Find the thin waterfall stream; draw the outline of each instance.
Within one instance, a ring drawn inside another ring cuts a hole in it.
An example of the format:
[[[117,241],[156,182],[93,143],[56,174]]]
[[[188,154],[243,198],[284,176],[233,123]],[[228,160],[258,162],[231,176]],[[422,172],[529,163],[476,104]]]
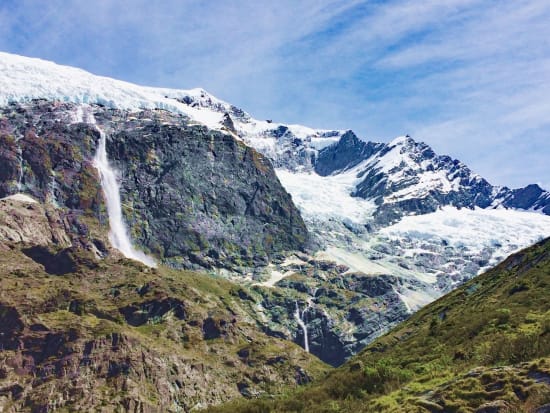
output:
[[[294,315],[295,318],[298,324],[302,329],[304,336],[304,349],[308,352],[309,352],[309,348],[308,333],[307,326],[304,321],[303,317],[305,313],[305,309],[301,314],[298,304],[297,300],[296,302],[296,309]]]
[[[155,261],[144,253],[138,250],[133,246],[123,219],[120,196],[120,189],[116,177],[116,173],[110,165],[108,160],[106,148],[106,134],[96,123],[92,114],[88,115],[88,123],[93,124],[100,134],[100,138],[98,146],[97,152],[94,158],[94,165],[99,172],[100,176],[101,184],[105,197],[110,226],[109,237],[111,244],[126,257],[139,261],[148,266],[152,267],[156,267]]]

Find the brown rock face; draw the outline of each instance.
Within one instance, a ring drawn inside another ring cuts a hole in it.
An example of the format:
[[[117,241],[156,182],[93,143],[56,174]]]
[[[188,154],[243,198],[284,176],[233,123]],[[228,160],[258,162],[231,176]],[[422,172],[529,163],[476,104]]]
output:
[[[9,242],[0,256],[0,412],[92,411],[185,412],[241,397],[252,397],[309,382],[323,374],[325,366],[293,343],[268,336],[260,331],[254,292],[225,281],[213,279],[204,274],[166,269],[151,269],[127,260],[93,260],[88,252],[78,248],[67,248],[56,251],[52,246],[32,246]]]
[[[64,226],[58,213],[52,209],[47,210],[39,203],[26,196],[16,195],[0,199],[0,241],[19,243],[25,243],[35,245],[45,246],[54,244],[63,247],[67,247],[71,245],[71,241],[64,228]]]

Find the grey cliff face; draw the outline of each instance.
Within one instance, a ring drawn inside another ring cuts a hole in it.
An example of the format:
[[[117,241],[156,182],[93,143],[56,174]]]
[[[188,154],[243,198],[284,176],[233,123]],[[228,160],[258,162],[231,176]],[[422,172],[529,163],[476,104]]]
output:
[[[315,164],[315,172],[322,176],[326,176],[338,171],[352,168],[368,158],[384,149],[384,144],[362,141],[350,130],[345,132],[337,143],[326,148],[320,151]]]
[[[233,268],[267,265],[273,255],[286,250],[303,249],[308,239],[307,230],[289,195],[280,184],[268,159],[256,151],[228,135],[208,130],[204,127],[183,125],[176,117],[149,121],[145,120],[116,121],[109,142],[109,157],[122,176],[123,199],[127,210],[127,218],[138,242],[170,264],[187,268],[196,266],[206,268],[218,267]]]
[[[334,366],[338,366],[369,343],[409,316],[409,310],[399,297],[399,292],[402,288],[417,289],[430,288],[422,283],[413,280],[407,281],[391,275],[368,275],[361,273],[350,272],[348,267],[329,261],[312,259],[300,254],[296,263],[286,267],[292,274],[277,282],[276,289],[255,288],[255,296],[260,305],[259,310],[268,317],[264,329],[265,333],[292,341],[304,347],[304,332],[297,323],[295,312],[299,309],[302,321],[306,324],[310,352],[325,362]]]
[[[287,250],[303,250],[308,242],[308,232],[290,196],[280,184],[268,159],[227,134],[208,130],[204,127],[190,124],[186,118],[161,111],[145,111],[134,113],[98,107],[92,108],[99,127],[107,133],[107,150],[109,159],[120,174],[123,212],[133,238],[141,247],[169,265],[182,268],[226,268],[238,270],[267,264],[271,257]],[[57,205],[65,216],[72,217],[81,234],[87,237],[86,217],[94,217],[105,226],[108,222],[97,172],[92,162],[99,136],[96,126],[73,118],[77,110],[75,105],[37,101],[26,105],[11,105],[2,109],[0,162],[4,165],[0,181],[0,197],[23,191],[41,201]]]
[[[536,184],[532,184],[523,188],[513,189],[503,188],[497,196],[497,200],[500,201],[503,206],[510,208],[541,211],[546,215],[550,215],[550,192],[545,191]]]

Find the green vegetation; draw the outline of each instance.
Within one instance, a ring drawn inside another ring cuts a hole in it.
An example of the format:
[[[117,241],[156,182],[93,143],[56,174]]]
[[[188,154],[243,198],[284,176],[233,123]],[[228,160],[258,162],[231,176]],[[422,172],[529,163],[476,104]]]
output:
[[[0,365],[0,390],[5,394],[14,382],[25,388],[25,398],[10,396],[16,411],[27,411],[31,404],[45,412],[52,394],[72,394],[61,406],[69,411],[91,411],[102,403],[112,406],[133,403],[164,411],[176,404],[186,412],[198,403],[205,405],[238,398],[242,395],[277,394],[288,388],[324,376],[327,366],[291,342],[268,336],[259,330],[253,292],[244,287],[200,273],[163,268],[151,269],[131,260],[111,258],[99,261],[90,259],[89,254],[77,249],[64,253],[63,258],[72,260],[72,271],[59,275],[48,274],[42,265],[32,260],[32,254],[24,255],[17,245],[0,245],[4,249],[0,255],[0,332],[4,347],[0,354],[0,359],[9,361]],[[50,256],[55,261],[59,251],[52,249]],[[59,371],[58,376],[51,376],[49,371]]]
[[[483,406],[491,406],[502,412],[528,412],[550,401],[550,271],[550,239],[510,257],[494,269],[474,279],[413,315],[410,319],[373,343],[342,367],[333,371],[322,381],[298,390],[291,390],[284,396],[274,400],[260,399],[249,401],[239,400],[224,406],[210,408],[211,412],[437,412],[472,412]]]

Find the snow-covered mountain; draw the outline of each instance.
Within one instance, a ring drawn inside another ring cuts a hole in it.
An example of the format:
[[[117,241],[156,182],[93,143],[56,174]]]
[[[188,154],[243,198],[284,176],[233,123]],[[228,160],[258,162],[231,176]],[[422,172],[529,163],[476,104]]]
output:
[[[348,266],[354,270],[369,273],[387,273],[424,282],[442,293],[495,264],[511,253],[544,237],[550,232],[550,212],[549,193],[534,185],[514,190],[492,185],[461,162],[448,156],[437,155],[426,143],[417,142],[408,136],[399,137],[388,143],[367,142],[359,139],[352,131],[346,131],[339,141],[319,151],[315,159],[313,170],[297,172],[282,168],[277,169],[277,175],[300,209],[308,226],[322,242],[325,248],[321,256]],[[416,287],[412,293],[417,308],[421,301]],[[427,295],[422,299],[430,300],[433,296]],[[406,300],[407,291],[400,297]]]
[[[326,276],[316,269],[312,270],[319,284],[310,291],[300,287],[309,294],[308,311],[322,319],[353,347],[358,340],[365,344],[402,316],[403,311],[413,311],[517,250],[550,235],[550,193],[535,185],[517,189],[494,186],[458,160],[436,154],[429,146],[408,136],[399,137],[388,143],[369,142],[358,138],[352,131],[324,130],[255,119],[244,111],[207,93],[202,89],[180,90],[145,87],[94,75],[81,70],[41,60],[0,53],[0,106],[40,99],[70,103],[71,110],[59,112],[59,116],[75,117],[66,122],[79,122],[78,108],[95,105],[122,110],[116,114],[122,124],[134,122],[131,112],[158,109],[170,112],[169,122],[175,123],[174,114],[183,116],[186,121],[228,134],[261,152],[271,160],[280,181],[300,211],[309,231],[314,235],[320,248],[312,259],[316,262],[332,261],[340,264],[337,277],[361,273],[383,277],[384,286],[391,279],[392,287],[386,288],[381,302],[395,310],[391,318],[380,320],[376,331],[361,331],[370,322],[367,316],[361,316],[356,326],[349,326],[349,315],[318,302],[316,292],[326,290]],[[265,285],[284,285],[285,278],[308,265],[316,267],[302,255],[298,264],[283,260],[265,267],[264,274],[277,282],[266,281]],[[197,235],[213,228],[196,228]]]
[[[91,74],[80,69],[59,65],[52,62],[0,52],[0,105],[42,99],[80,104],[98,104],[107,107],[137,111],[141,109],[161,109],[183,115],[209,128],[226,132],[258,150],[271,159],[283,184],[290,193],[313,229],[327,222],[344,228],[343,234],[335,229],[319,237],[329,248],[335,237],[354,237],[363,233],[371,234],[398,222],[403,216],[439,213],[444,206],[470,209],[505,208],[550,214],[550,193],[535,185],[513,190],[492,185],[461,162],[450,157],[437,155],[429,146],[408,136],[399,137],[388,143],[367,142],[358,138],[352,131],[320,130],[298,125],[287,125],[267,120],[257,120],[241,109],[219,99],[199,88],[187,90],[146,87]],[[538,214],[529,214],[533,222],[546,221]],[[518,248],[536,239],[530,238],[518,243]],[[538,236],[549,235],[550,231],[541,230]]]
[[[185,90],[145,87],[105,77],[97,76],[77,68],[59,65],[52,62],[0,52],[0,106],[12,102],[27,102],[33,99],[43,99],[80,104],[98,104],[110,108],[134,110],[147,109],[161,109],[184,115],[209,128],[229,132],[270,157],[276,165],[297,169],[306,166],[311,166],[311,158],[321,149],[339,140],[341,131],[318,130],[299,125],[285,125],[267,120],[255,120],[246,112],[209,94],[201,88]]]
[[[275,167],[295,171],[315,170],[319,176],[337,175],[354,169],[358,178],[362,178],[351,192],[353,196],[374,200],[377,205],[397,204],[406,212],[418,213],[433,212],[437,206],[449,204],[459,207],[489,207],[502,206],[511,208],[540,211],[550,215],[550,194],[535,185],[513,190],[492,186],[462,163],[447,156],[436,155],[430,147],[409,137],[400,137],[387,144],[368,142],[359,139],[350,131],[327,130],[315,129],[299,125],[287,125],[266,120],[256,120],[246,112],[211,95],[201,88],[185,90],[146,87],[91,74],[80,69],[59,65],[52,62],[0,52],[0,105],[9,103],[43,99],[74,103],[97,104],[113,108],[136,110],[143,109],[162,109],[187,116],[211,129],[223,130],[236,136],[272,159]]]
[[[319,153],[314,169],[321,176],[338,175],[353,169],[357,178],[351,195],[374,201],[378,207],[376,217],[384,224],[395,221],[403,215],[433,212],[442,206],[450,205],[460,208],[489,208],[503,207],[536,211],[550,215],[549,193],[534,185],[515,190],[492,185],[461,162],[448,156],[439,156],[425,143],[417,142],[408,136],[399,137],[387,144],[380,144],[361,141],[349,130],[339,142],[324,149]]]

